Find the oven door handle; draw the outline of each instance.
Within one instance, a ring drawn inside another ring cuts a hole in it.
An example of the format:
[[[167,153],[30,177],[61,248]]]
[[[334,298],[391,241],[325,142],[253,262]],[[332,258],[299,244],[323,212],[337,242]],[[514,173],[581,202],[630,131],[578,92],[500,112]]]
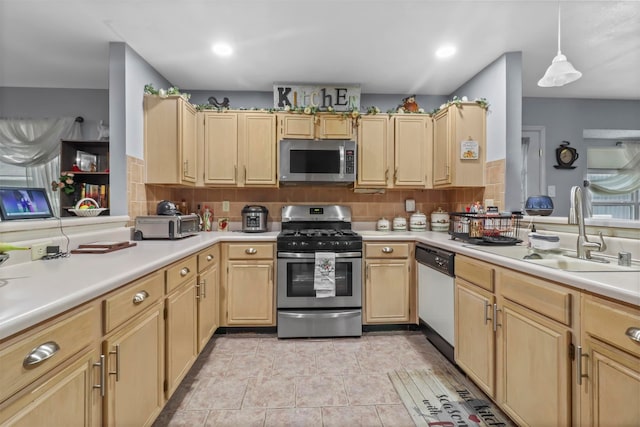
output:
[[[280,252],[279,251],[276,258],[285,258],[308,259],[315,259],[315,252],[307,253]],[[336,258],[362,258],[362,252],[342,252],[340,253],[335,253]]]
[[[331,312],[323,313],[316,311],[309,313],[299,312],[281,311],[277,314],[282,317],[293,318],[297,319],[316,318],[324,318],[326,319],[358,317],[361,313],[359,310],[352,310],[354,311],[335,312]]]

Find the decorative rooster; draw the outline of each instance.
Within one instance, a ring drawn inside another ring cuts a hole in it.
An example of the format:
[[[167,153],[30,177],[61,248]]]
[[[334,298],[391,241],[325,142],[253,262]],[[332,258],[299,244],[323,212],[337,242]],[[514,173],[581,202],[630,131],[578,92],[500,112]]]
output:
[[[230,106],[230,101],[228,97],[224,97],[222,102],[218,102],[216,98],[212,96],[208,98],[208,101],[211,106],[212,105],[217,108],[229,108]]]

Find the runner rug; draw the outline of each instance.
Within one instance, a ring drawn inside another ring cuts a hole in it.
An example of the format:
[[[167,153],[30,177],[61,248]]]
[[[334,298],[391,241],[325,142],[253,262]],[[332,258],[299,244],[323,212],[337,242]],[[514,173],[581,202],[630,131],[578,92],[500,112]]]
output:
[[[417,426],[443,426],[448,427],[481,426],[485,427],[494,426],[510,426],[514,425],[494,404],[483,395],[473,392],[465,383],[466,381],[449,371],[445,372],[436,368],[427,370],[398,370],[388,373],[389,377],[406,408]]]

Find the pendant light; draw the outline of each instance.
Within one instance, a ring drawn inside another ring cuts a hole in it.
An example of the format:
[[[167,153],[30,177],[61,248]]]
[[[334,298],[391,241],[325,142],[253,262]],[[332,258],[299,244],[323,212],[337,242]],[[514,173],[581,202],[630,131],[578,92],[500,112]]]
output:
[[[573,66],[561,52],[561,25],[560,2],[558,5],[558,51],[551,64],[542,78],[538,82],[538,86],[543,87],[557,87],[565,85],[579,79],[582,75],[582,73],[576,70]]]

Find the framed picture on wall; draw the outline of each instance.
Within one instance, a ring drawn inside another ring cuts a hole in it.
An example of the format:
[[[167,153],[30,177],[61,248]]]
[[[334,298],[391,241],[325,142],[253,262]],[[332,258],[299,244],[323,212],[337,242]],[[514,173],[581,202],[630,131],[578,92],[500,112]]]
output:
[[[93,154],[78,150],[76,156],[76,163],[80,170],[84,172],[95,172],[97,165],[97,156]]]

